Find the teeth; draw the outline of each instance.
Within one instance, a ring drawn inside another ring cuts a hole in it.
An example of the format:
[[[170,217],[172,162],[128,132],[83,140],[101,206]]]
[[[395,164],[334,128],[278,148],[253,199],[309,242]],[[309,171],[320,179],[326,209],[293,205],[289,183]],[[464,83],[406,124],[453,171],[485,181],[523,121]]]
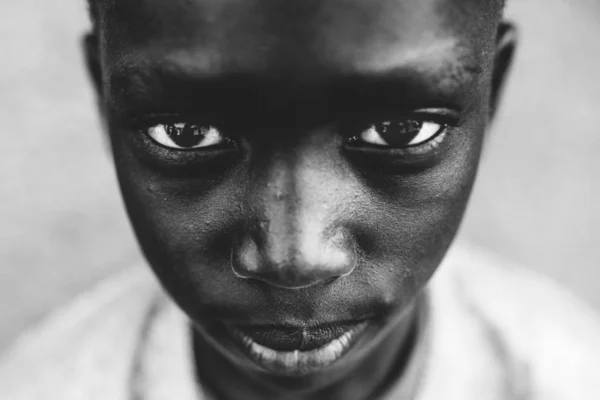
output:
[[[339,340],[342,344],[344,348],[345,347],[349,345],[350,340],[351,336],[351,332],[347,332],[339,338]]]
[[[273,362],[277,360],[277,352],[269,348],[263,346],[254,342],[251,342],[251,344],[250,348],[252,352],[260,357],[260,359],[264,360],[268,362]]]
[[[241,338],[243,342],[246,346],[251,346],[253,345],[253,341],[249,338],[244,335],[240,335]]]
[[[297,365],[298,363],[299,356],[299,352],[300,351],[296,350],[291,352],[287,352],[283,354],[283,358],[282,360],[285,365]]]
[[[305,371],[324,367],[336,361],[350,345],[354,331],[348,331],[343,335],[320,348],[308,351],[277,351],[259,344],[243,334],[240,335],[244,343],[247,347],[253,357],[269,368],[291,372]]]

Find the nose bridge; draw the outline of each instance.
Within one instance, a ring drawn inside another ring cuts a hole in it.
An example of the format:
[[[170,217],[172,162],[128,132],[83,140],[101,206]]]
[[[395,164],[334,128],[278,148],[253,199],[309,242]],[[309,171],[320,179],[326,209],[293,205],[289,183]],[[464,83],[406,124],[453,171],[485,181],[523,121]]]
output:
[[[261,212],[258,218],[260,219],[256,232],[256,243],[262,247],[261,251],[269,258],[271,263],[281,264],[293,257],[294,249],[297,245],[299,227],[296,222],[302,215],[302,200],[297,196],[296,175],[298,170],[294,159],[280,157],[271,163],[265,172],[265,182],[258,181],[254,201],[258,202],[258,208]]]
[[[355,261],[354,249],[349,240],[349,234],[338,224],[334,209],[339,194],[334,185],[332,173],[322,161],[306,155],[297,154],[286,157],[278,157],[263,168],[261,177],[253,182],[250,196],[251,208],[255,210],[254,221],[250,221],[249,233],[240,247],[237,260],[236,273],[243,277],[263,280],[277,286],[292,288],[308,286],[322,281],[350,273],[354,267]]]
[[[262,236],[265,251],[273,263],[280,264],[289,263],[293,261],[311,264],[317,264],[335,256],[327,250],[333,243],[340,240],[340,230],[336,228],[333,216],[330,211],[331,203],[336,201],[326,184],[332,178],[327,178],[321,166],[309,159],[289,157],[275,161],[269,168],[266,185],[259,183],[261,192],[259,198],[264,214],[257,233]]]

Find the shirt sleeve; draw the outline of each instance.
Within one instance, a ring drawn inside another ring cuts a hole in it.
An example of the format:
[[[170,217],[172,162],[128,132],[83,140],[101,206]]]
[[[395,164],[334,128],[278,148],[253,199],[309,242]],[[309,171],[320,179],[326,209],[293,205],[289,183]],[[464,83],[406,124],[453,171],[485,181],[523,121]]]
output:
[[[469,248],[468,254],[462,257],[469,260],[461,268],[459,277],[467,291],[471,302],[494,324],[516,361],[521,366],[519,379],[525,383],[522,389],[526,399],[537,400],[562,400],[566,399],[595,400],[600,399],[600,322],[595,310],[553,281],[542,275],[497,259],[481,251]]]
[[[148,307],[157,290],[149,275],[141,268],[135,268],[111,277],[56,311],[38,326],[23,334],[17,341],[0,359],[0,399],[23,400],[45,399],[54,400],[99,400],[104,399],[125,400],[130,366],[138,339],[138,334]]]

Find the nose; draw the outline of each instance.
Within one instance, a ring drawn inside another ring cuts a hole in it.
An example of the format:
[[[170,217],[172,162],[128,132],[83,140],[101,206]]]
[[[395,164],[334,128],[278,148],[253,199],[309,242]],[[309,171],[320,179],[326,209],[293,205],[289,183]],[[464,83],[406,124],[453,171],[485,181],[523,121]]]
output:
[[[248,209],[255,211],[246,225],[245,233],[240,235],[232,254],[232,267],[236,275],[241,278],[261,281],[280,288],[297,289],[330,282],[353,272],[357,262],[356,248],[350,229],[344,225],[342,211],[345,198],[344,191],[340,186],[341,180],[335,168],[331,168],[322,160],[318,162],[310,157],[299,157],[294,160],[274,162],[263,175],[263,179],[257,179],[250,191]]]
[[[257,280],[265,282],[273,286],[288,289],[299,289],[322,283],[328,282],[351,273],[356,265],[356,256],[352,248],[348,245],[343,233],[339,231],[330,237],[324,238],[312,233],[306,232],[295,235],[274,235],[270,232],[266,232],[262,239],[249,237],[245,240],[233,254],[232,266],[235,273],[240,278]]]

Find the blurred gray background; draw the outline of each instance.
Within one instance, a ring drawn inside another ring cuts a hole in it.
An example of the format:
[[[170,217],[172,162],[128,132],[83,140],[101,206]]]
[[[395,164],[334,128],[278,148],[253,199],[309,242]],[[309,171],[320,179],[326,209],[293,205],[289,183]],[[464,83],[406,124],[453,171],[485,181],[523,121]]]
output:
[[[99,279],[139,260],[140,256],[121,205],[107,147],[102,137],[93,97],[84,72],[79,40],[88,25],[84,0],[7,0],[0,2],[0,119],[2,134],[0,148],[0,351],[8,345],[21,331]],[[554,277],[600,310],[600,0],[509,0],[508,16],[520,24],[521,44],[501,112],[488,143],[479,179],[461,235],[506,257]]]

